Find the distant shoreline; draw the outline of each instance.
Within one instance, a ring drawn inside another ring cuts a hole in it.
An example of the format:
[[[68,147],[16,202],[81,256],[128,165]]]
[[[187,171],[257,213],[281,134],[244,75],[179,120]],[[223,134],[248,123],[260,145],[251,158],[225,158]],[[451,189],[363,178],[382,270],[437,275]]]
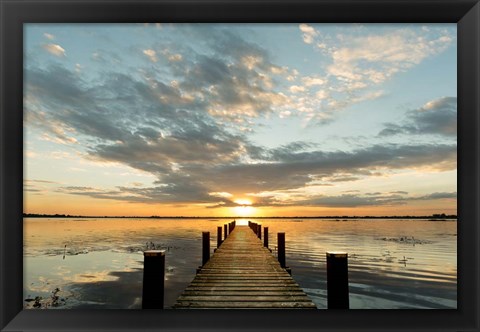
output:
[[[234,216],[219,217],[215,216],[91,216],[56,214],[31,214],[23,213],[23,218],[107,218],[126,219],[130,218],[147,219],[419,219],[440,220],[457,219],[457,215],[436,214],[425,216],[298,216],[288,217],[283,216],[261,217],[250,216],[252,217]]]

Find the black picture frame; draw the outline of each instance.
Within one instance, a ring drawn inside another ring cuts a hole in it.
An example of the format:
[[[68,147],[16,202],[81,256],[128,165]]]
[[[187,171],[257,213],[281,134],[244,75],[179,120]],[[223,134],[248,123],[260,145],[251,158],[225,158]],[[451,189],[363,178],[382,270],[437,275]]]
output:
[[[34,1],[0,0],[1,20],[1,120],[0,174],[1,294],[0,324],[2,331],[25,331],[156,330],[161,331],[230,330],[265,331],[269,330],[370,331],[479,331],[479,207],[479,144],[480,10],[479,0],[395,0],[375,1],[353,0],[300,1],[288,0],[204,0],[112,1],[98,0]],[[211,310],[163,310],[22,310],[23,264],[23,131],[23,23],[59,23],[138,22],[292,22],[387,23],[418,22],[425,23],[457,23],[458,31],[458,304],[457,310],[333,310],[299,311]]]

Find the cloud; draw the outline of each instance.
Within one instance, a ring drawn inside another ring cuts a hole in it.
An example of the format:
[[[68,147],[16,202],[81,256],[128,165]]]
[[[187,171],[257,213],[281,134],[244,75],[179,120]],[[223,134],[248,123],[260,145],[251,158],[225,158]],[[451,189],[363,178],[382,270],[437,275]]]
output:
[[[295,203],[302,205],[310,205],[324,207],[343,207],[347,208],[365,206],[385,206],[404,205],[416,200],[433,200],[452,199],[456,199],[457,195],[455,191],[451,193],[433,193],[426,195],[417,197],[415,196],[406,196],[403,193],[400,195],[388,193],[361,194],[344,194],[336,196],[323,196],[315,197]]]
[[[303,84],[308,87],[319,85],[323,85],[327,82],[323,79],[318,77],[312,77],[306,76],[308,77],[303,77],[302,80]]]
[[[25,184],[36,183],[53,184],[57,184],[58,182],[46,180],[27,179],[25,179],[24,182]]]
[[[55,38],[55,36],[51,34],[48,33],[44,33],[43,35],[46,39],[50,40],[54,40]]]
[[[379,172],[395,172],[402,169],[421,169],[426,168],[433,171],[443,171],[456,169],[456,147],[444,145],[404,146],[376,146],[350,152],[335,152],[307,151],[315,148],[307,144],[295,143],[299,150],[288,152],[288,148],[270,150],[266,149],[257,150],[257,154],[251,157],[263,158],[266,162],[257,162],[253,164],[242,163],[240,158],[229,159],[229,151],[213,156],[212,152],[201,148],[201,144],[189,145],[185,142],[185,148],[175,145],[167,151],[160,146],[154,146],[150,150],[145,142],[138,141],[137,144],[132,144],[109,146],[98,146],[90,152],[92,157],[106,161],[114,161],[155,174],[158,179],[155,187],[145,188],[129,188],[123,187],[113,191],[99,191],[74,188],[61,190],[66,193],[127,201],[147,201],[151,203],[210,203],[225,207],[234,204],[231,200],[232,195],[244,193],[253,193],[303,190],[314,184],[327,185],[341,181],[354,181],[371,176],[375,176]],[[299,195],[298,199],[289,198],[290,204],[328,206],[340,206],[340,201],[345,206],[355,206],[394,203],[403,202],[407,193],[398,191],[385,194],[383,198],[374,193],[366,194],[362,197],[355,195],[343,195],[335,198],[327,197],[306,198]],[[280,204],[275,198],[268,195],[256,201],[255,205],[265,205]],[[436,194],[428,197],[424,196],[415,199],[441,199],[452,195]],[[179,167],[172,167],[175,162]]]
[[[66,57],[66,53],[64,48],[57,44],[52,44],[45,44],[41,46],[49,53],[58,57]]]
[[[233,196],[231,193],[225,192],[212,192],[208,194],[215,197],[225,198],[229,198]]]
[[[406,70],[418,64],[428,57],[444,51],[453,42],[453,37],[446,34],[439,36],[434,36],[407,29],[398,29],[393,32],[388,32],[381,34],[370,34],[366,36],[347,37],[340,46],[331,52],[333,63],[326,69],[330,74],[334,75],[337,79],[341,78],[352,81],[364,81],[375,84],[380,84],[395,74]]]
[[[294,93],[303,92],[306,90],[305,87],[301,86],[298,86],[294,85],[289,88],[290,92]]]
[[[307,24],[300,24],[299,27],[300,31],[301,29],[303,41],[307,44],[312,44],[314,40],[315,36],[319,35],[318,34],[318,32],[311,26]]]
[[[169,61],[176,62],[181,61],[183,60],[183,56],[180,54],[173,54],[168,57]]]
[[[158,61],[155,50],[149,49],[145,49],[147,50],[143,50],[143,54],[149,58],[151,62],[156,62]]]
[[[30,180],[26,179],[23,182],[23,190],[26,192],[30,192],[36,194],[34,195],[39,195],[47,193],[50,189],[52,185],[56,185],[59,183],[58,182],[46,180],[42,180],[34,179]]]
[[[374,193],[362,193],[357,190],[352,190],[339,195],[307,195],[303,194],[292,197],[291,193],[287,193],[288,199],[282,199],[283,192],[275,192],[265,193],[261,195],[254,195],[260,198],[252,205],[258,207],[267,207],[310,206],[332,208],[352,208],[370,206],[392,206],[405,205],[411,202],[421,200],[433,200],[456,199],[457,192],[437,193],[432,193],[422,196],[408,195],[402,192],[401,194],[376,192]],[[228,202],[223,206],[233,206],[233,202]],[[222,207],[220,204],[214,207]]]
[[[306,119],[313,124],[324,124],[334,120],[336,116],[336,112],[358,103],[379,98],[385,94],[381,85],[395,76],[411,69],[427,59],[441,53],[454,43],[456,36],[439,27],[434,27],[427,29],[415,29],[410,27],[400,28],[394,26],[380,28],[360,27],[362,33],[356,33],[354,28],[350,25],[337,27],[333,30],[329,29],[321,33],[323,26],[314,24],[310,25],[304,24],[300,26],[303,40],[320,52],[324,71],[319,79],[313,80],[309,76],[301,78],[304,88],[311,87],[314,81],[320,86],[328,87],[328,92],[324,89],[317,91],[319,99],[315,99],[309,90],[294,89],[290,91],[296,94],[303,92],[302,99],[293,99],[297,104],[296,109],[301,109]]]
[[[455,192],[437,192],[426,195],[420,196],[413,198],[416,200],[428,200],[447,199],[456,199],[457,197],[457,193]]]
[[[385,128],[377,135],[382,136],[390,136],[402,134],[407,135],[421,135],[430,134],[439,135],[447,137],[456,138],[457,134],[457,97],[443,97],[429,102],[420,108],[407,112],[405,119],[398,124],[392,123],[386,123]]]
[[[158,45],[154,45],[140,53],[137,48],[134,52],[138,58],[156,59],[156,66],[143,61],[145,67],[127,75],[105,66],[98,76],[81,75],[58,64],[47,64],[38,68],[33,64],[25,68],[24,95],[26,124],[46,139],[71,144],[77,140],[87,158],[95,161],[116,162],[154,175],[157,181],[150,187],[133,185],[111,189],[65,186],[58,189],[61,193],[130,202],[167,203],[207,203],[213,206],[235,206],[231,200],[237,195],[248,193],[258,198],[257,204],[286,204],[261,193],[284,191],[289,193],[303,204],[335,204],[335,198],[323,196],[309,198],[298,192],[313,186],[331,186],[340,182],[355,181],[380,174],[390,174],[405,169],[419,169],[433,171],[443,171],[456,169],[456,144],[382,144],[349,151],[323,151],[320,146],[306,142],[296,142],[275,148],[269,148],[255,144],[243,129],[247,127],[252,128],[255,119],[272,115],[290,116],[294,107],[308,115],[317,108],[301,95],[306,90],[318,94],[326,110],[345,107],[345,103],[377,98],[384,92],[376,90],[357,95],[353,94],[332,104],[332,92],[325,87],[333,82],[346,94],[352,89],[362,89],[363,80],[339,83],[326,76],[307,76],[298,78],[299,98],[280,93],[293,85],[281,86],[276,77],[299,76],[299,72],[273,64],[269,54],[259,45],[245,41],[237,35],[219,30],[201,30],[195,32],[206,35],[205,43],[212,47],[205,53],[188,47],[157,53]],[[345,194],[336,198],[347,204],[367,204],[380,197],[365,195],[360,200]],[[424,105],[424,114],[447,107],[441,102]],[[109,53],[99,50],[96,60],[106,63],[113,60]],[[427,123],[429,119],[421,115],[410,116],[412,121]],[[317,114],[317,119],[328,121],[333,111]],[[177,54],[182,54],[181,61],[168,61]],[[384,194],[392,199],[402,193]],[[308,27],[303,27],[306,33],[310,33]]]

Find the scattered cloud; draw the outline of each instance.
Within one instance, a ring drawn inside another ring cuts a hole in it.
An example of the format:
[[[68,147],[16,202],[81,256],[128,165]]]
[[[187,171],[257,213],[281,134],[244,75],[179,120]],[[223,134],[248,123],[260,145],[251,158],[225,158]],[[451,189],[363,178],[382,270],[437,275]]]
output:
[[[156,51],[155,51],[151,49],[145,49],[147,50],[143,50],[143,54],[149,58],[151,62],[156,62],[158,61]]]
[[[300,86],[294,85],[289,88],[290,92],[294,93],[303,92],[307,89],[303,86]]]
[[[309,76],[301,78],[303,85],[289,90],[293,93],[304,92],[306,98],[312,98],[307,88],[315,83],[320,86],[327,86],[332,93],[322,90],[315,92],[320,100],[310,102],[306,114],[311,122],[323,124],[333,120],[336,116],[336,111],[347,108],[351,105],[379,98],[385,94],[381,85],[396,75],[409,70],[416,66],[426,59],[441,53],[454,43],[455,35],[439,28],[424,29],[400,28],[387,28],[374,30],[364,29],[362,34],[351,33],[347,34],[341,33],[342,27],[337,28],[338,32],[320,33],[320,27],[316,25],[300,24],[299,28],[302,33],[303,41],[321,52],[324,64],[324,73],[321,78],[313,79]]]
[[[181,61],[183,60],[183,56],[180,54],[173,54],[168,57],[169,61],[176,62]]]
[[[299,27],[300,31],[301,29],[303,41],[308,44],[312,44],[314,41],[315,36],[319,35],[318,34],[318,32],[311,26],[307,24],[300,24]]]
[[[58,57],[66,57],[66,53],[64,48],[57,44],[52,44],[45,44],[41,46],[49,53]]]
[[[324,79],[317,77],[311,77],[307,76],[302,78],[302,81],[305,86],[308,87],[320,85],[324,85],[326,83],[325,79]]]
[[[50,40],[54,40],[55,38],[55,36],[51,34],[48,33],[44,33],[43,35],[46,39]]]

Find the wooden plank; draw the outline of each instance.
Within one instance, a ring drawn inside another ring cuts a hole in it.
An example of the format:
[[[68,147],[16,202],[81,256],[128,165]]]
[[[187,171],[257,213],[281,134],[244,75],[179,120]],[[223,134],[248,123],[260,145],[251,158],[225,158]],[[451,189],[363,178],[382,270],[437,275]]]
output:
[[[266,291],[264,292],[271,291],[282,291],[286,292],[297,291],[303,291],[297,286],[250,286],[246,285],[242,286],[238,286],[233,285],[227,286],[204,285],[202,286],[188,286],[184,291],[210,291],[208,290],[217,291]]]
[[[311,302],[292,302],[288,301],[268,302],[246,301],[238,302],[212,302],[206,301],[204,302],[192,301],[177,302],[179,303],[174,307],[179,308],[193,308],[206,309],[211,308],[222,309],[220,308],[229,309],[229,308],[236,309],[244,308],[247,309],[251,308],[264,309],[296,309],[294,308],[303,309],[316,309],[316,306]]]
[[[188,301],[196,301],[201,302],[205,301],[224,302],[250,302],[254,301],[259,302],[289,302],[287,301],[306,302],[304,301],[310,302],[310,299],[306,295],[300,296],[277,295],[275,296],[263,296],[259,294],[253,296],[239,295],[188,295],[182,295],[176,300],[181,302]]]
[[[251,229],[247,227],[237,226],[223,242],[210,259],[199,271],[190,284],[178,298],[174,307],[179,309],[190,308],[235,308],[239,309],[256,308],[268,309],[289,308],[316,308],[314,304],[286,271],[268,249],[264,248],[262,243]]]
[[[222,291],[216,290],[206,290],[202,291],[200,290],[190,291],[186,290],[181,294],[184,296],[191,296],[195,295],[200,296],[212,295],[219,296],[255,296],[259,295],[264,296],[303,296],[306,294],[302,291],[288,291],[282,290],[270,291],[260,290],[260,289],[255,291],[249,290],[226,290]]]

